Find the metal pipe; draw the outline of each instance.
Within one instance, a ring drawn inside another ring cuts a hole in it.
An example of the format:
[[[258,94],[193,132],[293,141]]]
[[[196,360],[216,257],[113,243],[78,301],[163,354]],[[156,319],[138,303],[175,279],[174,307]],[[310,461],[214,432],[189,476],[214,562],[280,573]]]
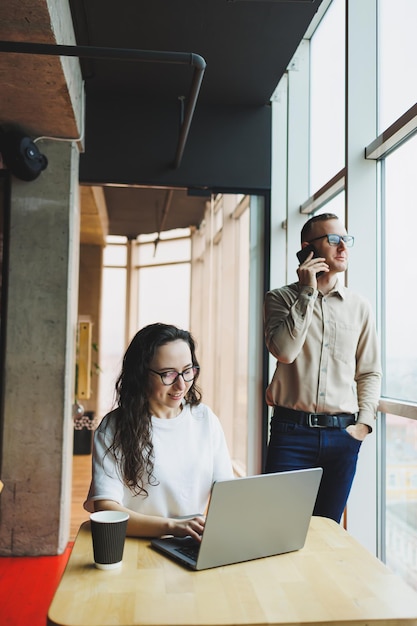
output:
[[[154,257],[156,256],[157,248],[158,244],[160,240],[160,236],[165,224],[171,205],[174,191],[172,188],[167,190],[162,214],[161,219],[159,224],[157,236],[154,242]]]
[[[203,77],[206,65],[205,60],[199,55],[192,54],[192,60],[191,64],[195,67],[189,95],[184,112],[184,119],[181,126],[180,133],[177,146],[177,150],[173,167],[178,168],[181,162],[189,132]]]
[[[192,65],[194,69],[192,82],[180,131],[174,163],[174,167],[178,168],[182,159],[201,85],[206,66],[204,58],[195,53],[160,51],[83,46],[74,46],[25,42],[0,41],[0,52],[62,56],[96,59],[107,59]]]

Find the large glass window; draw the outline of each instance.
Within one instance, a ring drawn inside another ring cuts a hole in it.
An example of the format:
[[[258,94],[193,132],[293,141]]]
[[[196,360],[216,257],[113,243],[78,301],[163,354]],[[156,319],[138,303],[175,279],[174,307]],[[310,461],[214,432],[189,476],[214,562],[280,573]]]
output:
[[[310,36],[310,131],[308,148],[299,138],[297,125],[287,121],[305,116],[307,78],[302,75],[293,96],[288,98],[288,109],[280,105],[280,128],[288,130],[278,138],[282,152],[282,137],[286,137],[288,155],[296,146],[299,159],[282,159],[278,166],[286,169],[286,177],[275,175],[274,181],[287,181],[291,193],[292,180],[300,181],[299,162],[304,163],[308,149],[309,173],[309,195],[296,205],[282,196],[281,202],[287,213],[287,241],[294,241],[299,229],[299,221],[295,213],[301,204],[303,213],[335,212],[358,239],[349,269],[349,286],[369,299],[375,307],[381,346],[383,373],[381,411],[374,433],[361,449],[357,474],[348,504],[347,529],[417,590],[417,336],[413,324],[413,313],[416,305],[413,291],[414,242],[417,225],[417,178],[414,173],[417,160],[417,136],[411,138],[414,126],[407,118],[405,129],[397,120],[417,102],[417,61],[415,31],[417,20],[417,0],[380,0],[369,3],[324,0],[317,15],[318,27]],[[350,107],[349,124],[345,125],[346,101]],[[408,140],[398,146],[393,145],[396,140],[403,141],[408,132]],[[392,124],[397,132],[383,133]],[[286,252],[288,260],[292,254],[290,246]],[[377,190],[378,175],[382,186]]]
[[[345,142],[344,138],[345,122],[345,76],[344,72],[345,62],[345,0],[333,0],[311,39],[310,50],[311,69],[310,74],[310,95],[311,99],[310,120],[310,195],[316,191],[344,167]]]
[[[417,421],[387,414],[386,419],[387,436],[386,441],[386,500],[385,541],[386,563],[410,585],[417,590],[417,531],[416,527],[417,513]]]
[[[204,222],[198,230],[185,229],[142,235],[130,243],[124,238],[109,238],[104,252],[104,262],[100,351],[101,359],[100,412],[102,416],[113,407],[115,381],[119,373],[126,344],[138,329],[152,322],[172,323],[191,330],[197,344],[197,354],[201,368],[199,381],[205,401],[218,416],[224,429],[236,472],[240,474],[260,472],[261,419],[263,395],[257,384],[250,384],[251,379],[258,381],[261,370],[262,345],[257,339],[261,334],[261,309],[256,303],[260,302],[263,283],[262,264],[264,240],[263,225],[264,204],[261,198],[244,196],[240,194],[218,194],[207,208]]]
[[[112,408],[116,380],[119,373],[126,344],[138,329],[150,323],[157,322],[171,323],[189,329],[190,303],[190,269],[191,245],[189,229],[180,230],[139,236],[137,241],[129,243],[125,237],[108,237],[104,253],[101,336],[100,341],[100,364],[101,368],[99,412],[102,416]],[[137,300],[131,304],[133,294],[137,294]],[[133,248],[131,259],[128,250]],[[127,310],[129,301],[131,309]]]
[[[264,203],[261,197],[236,194],[218,194],[207,207],[203,224],[192,236],[192,295],[191,324],[198,343],[198,352],[201,368],[200,380],[204,399],[219,417],[226,435],[235,470],[238,474],[259,473],[262,467],[261,463],[263,390],[258,383],[262,367],[262,319],[263,273],[262,261],[264,250]]]
[[[416,303],[410,278],[415,256],[414,242],[417,225],[417,214],[414,208],[417,203],[417,181],[414,173],[417,156],[417,137],[413,137],[386,158],[382,163],[384,190],[383,196],[385,208],[383,246],[383,283],[384,287],[383,324],[383,358],[384,362],[383,395],[398,402],[401,411],[400,403],[417,403],[417,338],[411,319]],[[385,495],[385,558],[388,565],[417,590],[417,421],[389,414],[385,417],[386,478]]]
[[[414,136],[383,158],[381,165],[383,219],[382,224],[382,286],[383,391],[384,396],[397,414],[387,413],[385,419],[383,460],[385,464],[384,513],[385,517],[384,554],[387,564],[417,590],[417,531],[415,523],[417,515],[417,421],[411,418],[416,412],[417,338],[408,312],[414,311],[415,303],[410,278],[414,261],[414,233],[417,226],[417,215],[414,209],[417,201],[417,182],[415,176],[415,165],[417,157],[417,137]],[[378,126],[380,135],[417,101],[417,87],[413,78],[417,69],[415,34],[415,21],[417,17],[417,5],[414,0],[399,0],[393,3],[388,0],[379,0],[379,63]]]
[[[103,257],[104,264],[103,273],[102,300],[102,308],[100,342],[100,392],[98,412],[102,418],[113,406],[115,383],[120,370],[125,346],[125,315],[127,263],[126,237],[108,237]]]
[[[412,269],[415,263],[416,253],[415,241],[417,229],[417,179],[415,175],[415,165],[417,161],[417,137],[414,137],[386,158],[384,166],[385,193],[384,198],[385,205],[384,250],[383,260],[384,264],[385,309],[384,337],[385,351],[383,389],[386,396],[399,400],[417,402],[417,334],[413,328],[412,317],[417,304],[412,283]]]
[[[417,72],[417,43],[415,33],[417,18],[417,1],[411,0],[379,0],[379,45],[378,49],[379,57],[379,134],[417,102],[417,83],[415,79]]]
[[[163,233],[158,238],[157,234],[139,236],[135,249],[134,265],[136,272],[138,288],[137,315],[137,329],[151,323],[158,322],[173,324],[188,329],[190,321],[190,297],[191,241],[189,229],[173,230]]]

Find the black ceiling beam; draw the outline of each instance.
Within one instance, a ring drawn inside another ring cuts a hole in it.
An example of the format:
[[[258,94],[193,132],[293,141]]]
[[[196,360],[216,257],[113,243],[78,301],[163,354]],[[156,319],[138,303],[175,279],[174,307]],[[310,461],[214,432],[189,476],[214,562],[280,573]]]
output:
[[[206,62],[203,57],[195,53],[160,51],[83,46],[74,46],[25,42],[0,41],[0,52],[44,55],[76,57],[81,58],[122,60],[161,63],[190,65],[194,67],[193,77],[183,117],[173,167],[177,168],[180,166],[199,94],[206,66]]]

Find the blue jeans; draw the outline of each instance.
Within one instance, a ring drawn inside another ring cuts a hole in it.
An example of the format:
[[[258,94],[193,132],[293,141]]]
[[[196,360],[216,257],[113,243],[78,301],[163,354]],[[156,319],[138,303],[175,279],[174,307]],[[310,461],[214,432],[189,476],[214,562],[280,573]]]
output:
[[[298,424],[283,422],[283,416],[279,419],[272,417],[266,463],[265,473],[269,473],[315,467],[323,467],[323,474],[313,514],[333,519],[339,523],[346,504],[355,474],[358,455],[361,445],[361,441],[354,439],[345,429],[333,428],[314,428]]]

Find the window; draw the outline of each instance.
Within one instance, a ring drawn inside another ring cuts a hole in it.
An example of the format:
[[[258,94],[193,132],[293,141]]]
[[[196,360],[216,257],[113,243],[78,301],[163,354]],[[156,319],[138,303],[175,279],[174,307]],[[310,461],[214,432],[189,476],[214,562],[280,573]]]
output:
[[[417,71],[417,46],[415,34],[415,26],[417,22],[417,3],[413,0],[379,0],[379,82],[380,86],[379,109],[379,134],[417,102],[417,85],[415,78]]]
[[[384,288],[383,317],[383,395],[397,403],[398,412],[402,412],[402,404],[410,407],[417,402],[417,392],[415,382],[417,374],[417,337],[412,327],[406,320],[408,311],[413,311],[415,306],[413,290],[410,286],[410,272],[406,269],[413,266],[415,257],[414,246],[414,235],[417,224],[417,216],[413,208],[417,200],[417,185],[414,172],[417,155],[417,137],[415,136],[386,157],[381,165],[382,171],[384,216],[383,223],[383,282]],[[385,512],[385,538],[384,553],[387,564],[409,584],[417,590],[417,571],[416,567],[417,531],[414,523],[417,518],[417,488],[415,478],[417,474],[417,421],[389,413],[385,414],[385,463],[386,467]]]
[[[345,63],[345,21],[344,17],[345,5],[345,0],[334,0],[331,4],[311,39],[310,48],[310,95],[311,101],[310,120],[310,193],[312,194],[344,167],[345,91],[344,67]]]
[[[349,287],[363,294],[375,306],[384,370],[381,410],[375,434],[361,448],[357,473],[348,504],[346,527],[361,543],[373,551],[417,590],[417,534],[415,522],[417,514],[417,338],[412,319],[415,307],[412,270],[414,266],[417,219],[417,179],[414,172],[417,159],[417,61],[415,31],[417,4],[414,0],[377,0],[371,3],[323,0],[299,51],[289,65],[286,91],[282,78],[280,94],[289,94],[273,103],[277,111],[280,133],[274,138],[273,153],[279,156],[274,172],[272,195],[279,210],[273,216],[271,276],[280,267],[291,264],[300,228],[300,210],[306,220],[312,213],[335,212],[356,238],[348,274]],[[308,117],[310,121],[309,146],[303,139],[306,135],[306,94],[310,94]],[[307,194],[305,190],[305,172],[308,168],[310,178]],[[285,223],[285,241],[279,227]],[[310,72],[305,71],[309,58]],[[304,65],[297,63],[303,57]]]
[[[125,310],[126,294],[127,258],[126,237],[108,237],[106,246],[104,250],[103,259],[102,312],[100,334],[100,394],[98,406],[98,412],[100,416],[104,416],[113,407],[115,383],[120,370],[125,347]]]
[[[133,293],[137,292],[137,300],[135,308],[136,315],[132,312],[137,321],[133,329],[137,330],[148,324],[156,322],[170,323],[189,330],[190,318],[191,239],[189,228],[164,232],[158,237],[157,233],[139,236],[134,246],[133,268],[132,279],[137,285]]]
[[[236,472],[241,475],[261,472],[261,440],[263,393],[259,385],[254,384],[262,371],[261,359],[263,347],[259,339],[262,335],[262,308],[258,305],[262,301],[263,275],[262,259],[264,252],[264,203],[262,197],[233,194],[219,194],[206,209],[205,217],[202,227],[193,233],[192,242],[193,267],[192,272],[192,325],[199,345],[198,352],[202,367],[201,378],[204,399],[218,416],[224,429]]]
[[[225,432],[237,474],[261,473],[261,441],[263,394],[258,385],[250,385],[249,381],[262,375],[262,344],[257,340],[262,333],[262,312],[258,304],[261,300],[263,287],[264,201],[262,197],[233,194],[218,194],[207,207],[204,222],[198,230],[185,229],[142,235],[132,242],[122,238],[108,238],[104,256],[101,356],[100,414],[104,416],[112,407],[115,384],[127,344],[139,328],[154,322],[172,323],[191,330],[197,344],[197,355],[201,368],[199,383],[203,392],[203,399],[219,417]]]
[[[386,422],[386,472],[387,476],[385,516],[385,544],[386,562],[389,567],[403,578],[412,588],[417,589],[417,532],[416,528],[417,506],[417,421],[392,415],[386,415]]]
[[[384,164],[384,205],[385,205],[383,254],[385,295],[384,302],[384,342],[385,348],[383,389],[384,395],[397,400],[417,402],[417,336],[410,324],[410,312],[415,310],[417,299],[410,281],[416,256],[415,235],[417,231],[417,213],[414,209],[417,203],[417,179],[415,175],[415,165],[417,161],[417,137],[414,137],[386,158]]]

